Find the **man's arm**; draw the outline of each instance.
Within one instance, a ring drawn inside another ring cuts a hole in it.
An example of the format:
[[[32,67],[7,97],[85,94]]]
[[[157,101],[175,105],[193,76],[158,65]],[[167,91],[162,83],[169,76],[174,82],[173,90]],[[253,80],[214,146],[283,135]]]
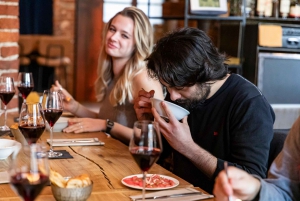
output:
[[[212,155],[194,142],[191,136],[190,130],[187,121],[187,116],[182,121],[182,123],[178,121],[169,109],[167,105],[162,101],[162,106],[164,110],[165,110],[170,121],[167,123],[164,119],[160,117],[155,108],[152,108],[152,112],[156,121],[160,124],[160,130],[162,134],[168,142],[174,149],[182,154],[195,164],[194,165],[209,177],[212,177],[215,171],[217,163],[217,158]]]

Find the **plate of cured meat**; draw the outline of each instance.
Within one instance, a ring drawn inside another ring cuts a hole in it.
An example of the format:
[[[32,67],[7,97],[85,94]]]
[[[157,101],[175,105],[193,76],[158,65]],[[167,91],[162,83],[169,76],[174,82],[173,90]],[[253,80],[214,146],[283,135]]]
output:
[[[179,185],[179,181],[176,179],[169,176],[162,175],[158,174],[147,174],[146,179],[145,189],[148,190],[161,190],[170,189],[175,187]],[[137,175],[132,175],[125,177],[121,180],[122,184],[128,187],[136,189],[142,189],[143,185],[143,183],[142,179],[143,175],[141,174],[135,174]]]

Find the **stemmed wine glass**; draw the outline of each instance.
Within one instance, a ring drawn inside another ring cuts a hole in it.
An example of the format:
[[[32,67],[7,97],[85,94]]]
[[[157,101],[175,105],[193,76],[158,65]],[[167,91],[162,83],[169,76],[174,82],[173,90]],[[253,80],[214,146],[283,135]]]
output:
[[[133,134],[131,138],[129,146],[129,150],[131,154],[135,161],[143,172],[143,201],[145,197],[145,184],[147,172],[158,159],[162,150],[162,145],[160,132],[158,123],[146,120],[136,121],[133,128]]]
[[[48,153],[48,157],[57,157],[62,155],[62,153],[53,151],[53,127],[56,122],[62,114],[63,112],[63,108],[62,95],[61,91],[57,91],[45,90],[43,94],[42,105],[46,120],[48,123],[50,127],[50,149]]]
[[[40,193],[46,184],[47,185],[49,182],[49,166],[47,156],[45,152],[45,146],[38,143],[24,146],[19,152],[16,157],[12,162],[8,171],[9,172],[11,188],[21,197],[26,201],[34,201],[35,199]]]
[[[28,143],[29,144],[36,143],[44,131],[45,129],[45,119],[41,104],[39,103],[31,103],[24,102],[22,105],[19,118],[19,126],[18,124],[19,129]]]
[[[10,130],[6,123],[7,117],[7,105],[11,100],[13,97],[15,93],[15,91],[14,82],[12,77],[8,77],[2,76],[4,77],[0,77],[0,97],[4,105],[4,111],[5,115],[4,120],[4,126],[1,126],[0,129],[1,131],[5,131]]]
[[[27,97],[33,89],[34,87],[34,83],[32,75],[32,73],[24,72],[20,72],[18,75],[18,82],[19,82],[17,86],[20,93],[21,93],[23,100],[23,102],[26,102],[26,99]]]

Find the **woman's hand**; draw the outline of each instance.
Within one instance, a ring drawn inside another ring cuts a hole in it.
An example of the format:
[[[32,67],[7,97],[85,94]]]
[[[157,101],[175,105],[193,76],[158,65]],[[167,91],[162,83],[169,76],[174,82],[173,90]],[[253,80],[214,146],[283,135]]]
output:
[[[72,118],[68,120],[68,128],[67,126],[64,130],[63,128],[63,132],[70,133],[76,133],[91,132],[95,132],[104,130],[106,127],[106,120],[89,118]]]
[[[70,93],[63,88],[58,81],[55,81],[55,84],[53,84],[51,89],[55,91],[61,90],[61,91],[63,95],[63,100],[64,110],[66,110],[74,114],[75,112],[76,114],[76,111],[79,105],[79,103],[75,100],[74,99],[70,94]]]

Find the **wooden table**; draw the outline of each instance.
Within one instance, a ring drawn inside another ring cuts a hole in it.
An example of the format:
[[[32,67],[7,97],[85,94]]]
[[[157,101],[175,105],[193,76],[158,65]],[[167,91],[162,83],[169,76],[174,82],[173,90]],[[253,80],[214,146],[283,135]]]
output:
[[[105,146],[80,146],[54,147],[54,150],[66,150],[75,158],[71,159],[49,159],[50,167],[64,176],[76,176],[86,172],[90,176],[94,183],[92,194],[87,201],[102,201],[130,200],[129,196],[141,194],[141,190],[137,190],[126,187],[121,183],[121,179],[129,175],[138,174],[141,172],[131,156],[126,145],[117,140],[107,136],[105,133],[99,132],[76,134],[70,134],[58,132],[54,134],[54,138],[91,138],[96,137],[101,141],[105,142]],[[155,163],[148,173],[162,174],[176,178],[181,183],[175,188],[193,187],[191,184],[184,180],[158,165]],[[11,201],[20,200],[20,198],[14,193],[9,184],[0,184],[0,200]],[[38,197],[36,201],[55,201],[50,186],[46,186]],[[45,142],[49,137],[49,132],[45,131],[40,139]],[[206,199],[212,201],[215,199]],[[198,190],[202,191],[201,189],[197,188]]]

